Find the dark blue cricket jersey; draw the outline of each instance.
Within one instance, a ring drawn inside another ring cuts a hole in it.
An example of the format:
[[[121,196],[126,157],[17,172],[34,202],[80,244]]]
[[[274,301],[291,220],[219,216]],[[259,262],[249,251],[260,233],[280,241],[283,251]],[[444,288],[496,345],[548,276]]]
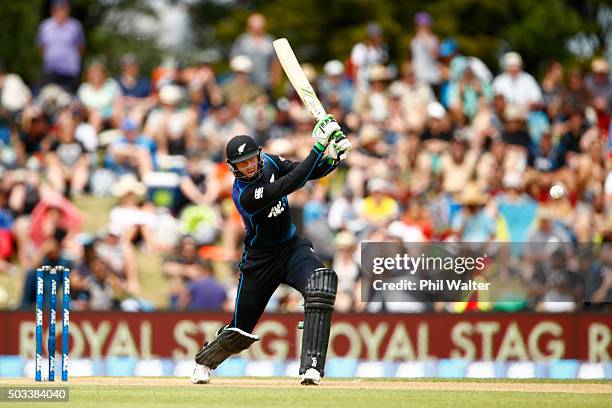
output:
[[[280,244],[292,238],[295,234],[296,227],[292,224],[288,204],[287,195],[301,188],[307,181],[322,178],[337,167],[337,160],[330,164],[326,156],[316,147],[314,147],[303,162],[292,162],[279,156],[263,153],[263,174],[258,180],[249,182],[236,179],[233,186],[232,198],[244,222],[246,234],[244,242],[247,248],[268,247]]]

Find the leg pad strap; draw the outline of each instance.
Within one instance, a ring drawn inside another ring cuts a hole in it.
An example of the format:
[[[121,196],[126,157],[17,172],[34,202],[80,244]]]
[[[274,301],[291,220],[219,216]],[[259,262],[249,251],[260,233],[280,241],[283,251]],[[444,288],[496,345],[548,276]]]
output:
[[[208,343],[196,354],[195,359],[197,363],[208,367],[214,369],[231,355],[239,353],[247,348],[256,341],[258,341],[259,337],[236,328],[226,327],[220,330],[212,341]]]

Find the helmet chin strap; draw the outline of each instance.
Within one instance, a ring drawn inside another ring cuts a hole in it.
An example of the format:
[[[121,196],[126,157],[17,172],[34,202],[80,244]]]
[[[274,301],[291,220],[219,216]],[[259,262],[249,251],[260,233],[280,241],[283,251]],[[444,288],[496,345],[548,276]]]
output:
[[[257,170],[252,176],[248,177],[238,169],[237,169],[235,165],[228,161],[227,162],[229,166],[232,171],[235,178],[241,181],[249,182],[253,182],[258,180],[263,174],[263,166],[264,164],[261,155],[261,147],[258,155]]]

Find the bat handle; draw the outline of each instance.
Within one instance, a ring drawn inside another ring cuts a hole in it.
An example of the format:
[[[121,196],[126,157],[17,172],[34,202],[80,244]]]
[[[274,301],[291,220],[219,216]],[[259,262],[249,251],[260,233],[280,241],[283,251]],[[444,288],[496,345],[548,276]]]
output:
[[[316,121],[318,122],[323,119],[327,116],[327,113],[325,112],[320,112],[315,115],[314,116]]]

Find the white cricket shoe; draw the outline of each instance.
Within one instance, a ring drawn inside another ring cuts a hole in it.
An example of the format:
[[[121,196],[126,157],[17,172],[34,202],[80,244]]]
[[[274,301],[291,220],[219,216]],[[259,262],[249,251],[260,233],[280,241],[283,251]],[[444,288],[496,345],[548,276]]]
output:
[[[314,368],[310,368],[302,375],[301,384],[304,385],[318,385],[320,382],[321,377],[319,371]]]
[[[212,369],[204,365],[196,364],[196,366],[191,377],[191,382],[194,384],[206,384],[209,382]]]

